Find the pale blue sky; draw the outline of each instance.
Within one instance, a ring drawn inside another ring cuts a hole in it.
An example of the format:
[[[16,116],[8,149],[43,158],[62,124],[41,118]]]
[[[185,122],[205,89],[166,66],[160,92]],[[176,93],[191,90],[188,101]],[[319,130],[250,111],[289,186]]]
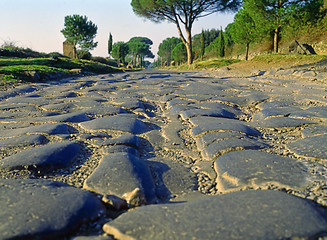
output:
[[[64,17],[68,15],[78,14],[85,15],[98,26],[98,33],[97,35],[98,47],[91,52],[95,56],[107,56],[107,44],[109,31],[113,36],[114,42],[121,41],[126,41],[135,36],[142,36],[150,38],[154,43],[152,50],[155,55],[157,52],[158,46],[166,37],[178,36],[176,26],[171,23],[163,23],[157,24],[139,17],[134,14],[130,5],[131,0],[0,0],[0,46],[5,41],[11,41],[22,47],[28,47],[41,52],[62,52],[62,42],[65,40],[60,31],[64,26]],[[218,13],[201,19],[195,22],[193,28],[193,34],[200,33],[202,29],[223,28],[233,21],[233,14]]]

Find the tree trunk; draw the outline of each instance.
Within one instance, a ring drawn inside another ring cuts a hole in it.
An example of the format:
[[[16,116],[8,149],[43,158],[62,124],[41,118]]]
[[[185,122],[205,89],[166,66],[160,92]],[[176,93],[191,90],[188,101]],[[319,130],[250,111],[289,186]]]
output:
[[[274,34],[274,52],[277,53],[278,53],[279,41],[279,27],[275,29]]]
[[[246,62],[248,60],[249,48],[249,43],[247,43],[246,46],[246,58],[245,56]]]
[[[192,65],[193,63],[193,54],[192,43],[191,26],[187,27],[186,28],[187,38],[187,42],[186,46],[187,52],[188,65]]]

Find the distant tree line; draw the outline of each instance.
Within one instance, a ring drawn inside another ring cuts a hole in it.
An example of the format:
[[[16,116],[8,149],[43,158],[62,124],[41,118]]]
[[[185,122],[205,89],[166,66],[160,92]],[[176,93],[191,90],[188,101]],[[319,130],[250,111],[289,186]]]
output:
[[[231,54],[236,43],[245,47],[245,58],[248,59],[250,48],[251,45],[259,43],[263,41],[271,41],[271,52],[279,53],[280,49],[280,41],[290,41],[301,38],[303,35],[327,33],[327,18],[326,13],[327,5],[326,0],[244,0],[242,6],[237,12],[234,18],[234,22],[228,25],[224,31],[221,29],[203,30],[202,33],[192,36],[192,54],[195,59],[212,58],[223,57],[227,54]],[[159,46],[158,59],[155,63],[157,65],[168,65],[172,63],[179,64],[187,62],[187,52],[180,46],[181,38],[166,38]]]
[[[92,58],[90,51],[96,47],[98,43],[94,42],[97,32],[97,26],[85,16],[81,16],[76,14],[74,15],[65,17],[64,29],[60,30],[66,39],[72,46],[75,51],[73,55],[74,58],[90,59],[98,61],[104,63],[109,63],[106,59],[99,57]],[[111,33],[109,33],[108,44],[108,55],[113,57],[117,61],[117,65],[126,65],[127,63],[134,67],[144,67],[150,64],[145,58],[154,58],[154,55],[151,51],[151,46],[154,43],[149,38],[143,37],[134,37],[130,39],[127,43],[123,42],[119,42],[113,43],[113,37]]]

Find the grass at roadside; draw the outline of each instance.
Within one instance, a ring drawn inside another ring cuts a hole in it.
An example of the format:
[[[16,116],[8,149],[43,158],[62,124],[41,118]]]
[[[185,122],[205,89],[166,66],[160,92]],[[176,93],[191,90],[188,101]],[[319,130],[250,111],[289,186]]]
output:
[[[265,54],[263,55],[259,55],[248,61],[236,59],[216,59],[201,61],[195,61],[193,65],[189,66],[185,64],[178,66],[174,66],[166,67],[163,69],[172,70],[213,70],[218,69],[222,67],[227,66],[232,70],[243,72],[248,72],[255,69],[258,70],[269,70],[273,68],[303,68],[312,69],[310,68],[318,69],[323,71],[327,71],[327,55],[297,55],[275,54]]]
[[[188,66],[187,64],[183,64],[178,66],[174,66],[166,67],[163,69],[172,70],[202,70],[214,68],[218,68],[226,66],[235,63],[242,61],[238,59],[210,59],[212,60],[199,61],[195,61],[192,66]]]
[[[20,80],[27,81],[42,81],[61,78],[67,77],[82,73],[93,74],[102,74],[123,71],[119,68],[116,68],[108,65],[96,62],[85,60],[62,58],[14,58],[0,57],[0,81],[10,81],[12,82]]]

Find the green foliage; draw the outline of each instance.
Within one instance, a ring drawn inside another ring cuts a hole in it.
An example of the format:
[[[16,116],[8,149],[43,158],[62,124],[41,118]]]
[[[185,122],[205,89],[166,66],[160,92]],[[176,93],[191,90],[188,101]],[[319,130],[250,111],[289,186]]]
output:
[[[29,81],[34,80],[30,73],[35,71],[39,75],[41,80],[45,80],[54,78],[57,79],[61,77],[68,77],[76,73],[75,71],[73,72],[70,70],[79,69],[83,72],[97,73],[98,74],[113,72],[118,70],[111,67],[107,65],[85,60],[62,58],[57,59],[47,58],[0,58],[0,74],[2,74],[4,79],[17,79]]]
[[[97,27],[95,24],[88,20],[87,16],[82,16],[78,15],[74,15],[65,17],[65,22],[64,24],[65,28],[61,30],[62,33],[65,37],[73,46],[77,47],[82,50],[87,51],[94,49],[97,45],[97,42],[94,42],[94,38],[96,37],[97,31]]]
[[[109,33],[108,46],[108,51],[109,57],[111,55],[113,44],[113,40],[112,35],[113,34]]]
[[[169,38],[167,38],[161,43],[160,44],[158,50],[158,54],[160,57],[162,62],[167,64],[164,65],[169,65],[172,60],[171,59],[172,52],[175,47],[180,43],[182,43],[182,42],[179,38],[173,37]]]
[[[200,52],[201,60],[203,60],[205,49],[205,39],[204,32],[202,29],[200,40],[200,45],[201,49],[200,47]]]
[[[129,51],[129,48],[127,44],[121,41],[116,43],[113,46],[112,53],[112,57],[116,59],[118,62],[119,63],[125,64],[125,60],[127,55]]]
[[[77,55],[79,59],[90,60],[91,60],[92,55],[91,54],[89,51],[82,49],[78,50],[77,51]]]
[[[194,21],[199,18],[209,15],[216,12],[221,12],[229,10],[237,10],[241,2],[240,0],[212,0],[202,1],[178,0],[180,1],[172,0],[167,1],[159,0],[132,0],[131,4],[134,12],[138,15],[146,18],[156,22],[160,22],[166,20],[173,23],[177,26],[178,32],[181,39],[187,49],[188,59],[188,63],[189,65],[193,63],[193,59],[192,38],[191,34]],[[184,36],[180,25],[184,25],[186,32],[187,37]]]
[[[184,63],[187,61],[187,51],[185,45],[182,43],[178,43],[172,51],[171,56],[172,60],[179,64]]]
[[[127,44],[129,48],[129,53],[132,57],[133,65],[135,66],[142,67],[144,62],[144,58],[154,58],[154,54],[151,51],[151,45],[154,43],[149,38],[143,37],[132,37]]]
[[[218,39],[218,56],[220,57],[224,57],[225,55],[225,45],[224,34],[222,30],[221,29]]]

